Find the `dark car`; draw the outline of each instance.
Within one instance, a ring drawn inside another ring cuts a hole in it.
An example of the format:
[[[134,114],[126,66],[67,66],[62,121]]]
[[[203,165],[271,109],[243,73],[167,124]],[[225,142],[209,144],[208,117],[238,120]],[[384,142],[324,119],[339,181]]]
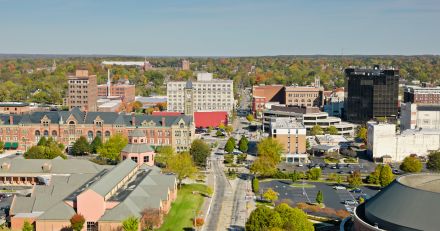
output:
[[[358,188],[355,188],[350,191],[353,193],[362,193],[362,190]]]

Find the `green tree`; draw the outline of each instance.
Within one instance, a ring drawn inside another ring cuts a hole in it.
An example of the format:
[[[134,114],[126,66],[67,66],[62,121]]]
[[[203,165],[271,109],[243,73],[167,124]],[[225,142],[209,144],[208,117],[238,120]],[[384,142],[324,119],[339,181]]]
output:
[[[252,164],[250,168],[250,170],[252,173],[257,174],[261,176],[270,176],[277,172],[277,165],[273,160],[268,157],[264,156],[260,156],[262,157],[258,157]]]
[[[227,125],[225,128],[225,131],[229,134],[231,134],[233,130],[233,127],[231,125]]]
[[[46,146],[47,140],[45,136],[43,136],[43,138],[42,136],[37,144],[37,146]]]
[[[175,158],[170,159],[168,163],[167,170],[176,174],[176,178],[178,179],[179,187],[180,187],[183,180],[183,179],[188,178],[194,178],[197,172],[197,169],[189,153],[185,152],[182,153],[178,154],[174,157]]]
[[[313,136],[318,135],[322,135],[323,133],[323,128],[322,130],[321,126],[317,125],[314,125],[311,129],[310,134]]]
[[[98,152],[101,157],[115,161],[119,161],[120,159],[120,154],[122,150],[128,143],[128,139],[120,134],[116,134],[112,136],[111,136],[108,141],[104,143],[102,147],[98,148]]]
[[[232,137],[230,138],[229,138],[225,145],[224,149],[227,153],[231,154],[234,151],[235,147],[235,141]]]
[[[259,181],[257,177],[254,177],[252,181],[252,189],[255,194],[258,194],[259,192]]]
[[[79,214],[75,214],[70,218],[71,228],[75,231],[81,231],[84,227],[85,219],[83,215]]]
[[[4,142],[0,141],[0,151],[3,151],[4,147]]]
[[[33,231],[34,229],[34,225],[32,224],[27,220],[25,220],[23,226],[22,231]]]
[[[309,179],[314,180],[318,180],[320,177],[322,173],[322,170],[319,168],[313,168],[309,170],[308,169],[307,175]]]
[[[359,127],[357,131],[357,136],[355,136],[359,139],[361,139],[365,144],[367,141],[367,136],[368,132],[367,128],[362,126],[363,127]]]
[[[24,153],[24,157],[27,159],[51,159],[55,158],[59,156],[65,159],[66,157],[63,153],[63,152],[60,148],[60,146],[56,143],[46,143],[47,146],[32,146],[28,151]]]
[[[96,136],[93,140],[90,145],[91,151],[93,153],[98,153],[98,149],[102,147],[103,145],[102,140],[100,136]]]
[[[225,130],[226,126],[222,123],[223,124],[219,124],[218,129],[221,130]]]
[[[206,144],[203,140],[199,139],[197,139],[193,141],[190,148],[190,153],[193,159],[195,164],[200,167],[206,167],[206,162],[207,158],[209,155],[211,150],[208,144]]]
[[[259,206],[253,211],[252,211],[249,217],[246,222],[245,227],[246,231],[265,231],[269,229],[270,228],[281,227],[283,223],[280,214],[271,209],[265,206]]]
[[[249,122],[253,122],[254,120],[254,116],[252,114],[248,114],[246,117],[246,118],[248,121]]]
[[[336,127],[332,125],[333,126],[329,126],[327,129],[327,133],[331,135],[337,135],[338,133],[338,131]]]
[[[162,146],[160,147],[159,147],[158,151],[155,157],[155,162],[162,165],[166,167],[168,162],[176,155],[174,148],[171,146]]]
[[[440,153],[438,150],[437,152],[433,152],[428,155],[428,157],[427,168],[433,171],[439,172],[440,170]]]
[[[216,136],[219,137],[223,136],[225,135],[221,132],[223,131],[217,130],[216,132]]]
[[[264,195],[262,195],[264,199],[269,201],[274,202],[277,200],[278,200],[278,193],[273,190],[272,188],[268,188],[263,194]]]
[[[133,216],[129,216],[129,217],[122,221],[122,227],[124,231],[138,231],[139,229],[139,219]]]
[[[404,159],[400,166],[400,169],[406,172],[414,173],[419,172],[422,170],[422,164],[418,158],[413,156],[409,156],[405,158]]]
[[[353,188],[358,187],[362,185],[362,180],[360,171],[355,171],[348,176],[347,177],[347,181],[349,184],[349,186]]]
[[[379,177],[380,184],[383,188],[384,187],[390,184],[394,179],[394,175],[390,166],[388,165],[384,165],[381,169]]]
[[[316,196],[316,202],[319,204],[323,203],[323,199],[324,201],[323,197],[323,193],[319,190]]]
[[[76,140],[72,147],[71,152],[71,154],[75,156],[86,155],[90,153],[91,152],[91,148],[90,145],[87,140],[84,136],[80,136],[80,138]]]
[[[294,183],[299,179],[299,174],[295,169],[294,171],[290,176],[290,178],[293,184]]]
[[[244,136],[242,136],[238,143],[239,149],[241,152],[246,153],[248,150],[248,146],[249,142],[247,138]]]
[[[270,137],[268,138],[262,139],[258,145],[257,144],[258,156],[261,157],[266,157],[277,165],[280,162],[282,153],[284,152],[284,148],[282,144],[277,140]]]
[[[280,226],[276,227],[279,228],[283,228],[280,230],[289,230],[314,231],[314,227],[312,223],[308,220],[307,214],[305,213],[301,210],[297,208],[293,208],[288,205],[284,203],[282,203],[277,206],[276,206],[274,210],[280,215],[282,221]]]
[[[383,165],[377,165],[375,169],[368,177],[368,183],[373,184],[380,184],[380,173]]]

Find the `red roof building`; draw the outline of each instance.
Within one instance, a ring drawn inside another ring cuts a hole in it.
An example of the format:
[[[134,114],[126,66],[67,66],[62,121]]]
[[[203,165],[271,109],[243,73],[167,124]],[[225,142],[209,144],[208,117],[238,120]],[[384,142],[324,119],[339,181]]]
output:
[[[213,111],[211,112],[194,112],[194,119],[195,127],[198,128],[202,127],[204,128],[213,127],[217,127],[221,124],[223,124],[227,125],[228,123],[228,113],[225,111]],[[177,112],[157,111],[153,111],[151,115],[158,116],[174,116],[182,114],[183,113]]]
[[[203,128],[212,127],[217,127],[221,124],[223,124],[227,125],[228,123],[228,113],[226,112],[219,112],[215,111],[217,112],[194,112],[194,117],[195,127],[199,128],[200,127],[205,127]]]

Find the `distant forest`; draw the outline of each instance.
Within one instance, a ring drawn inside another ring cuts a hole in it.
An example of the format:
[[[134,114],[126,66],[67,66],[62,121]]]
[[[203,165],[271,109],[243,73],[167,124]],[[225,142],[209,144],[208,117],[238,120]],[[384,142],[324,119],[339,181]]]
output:
[[[166,94],[165,83],[170,80],[186,80],[194,77],[194,71],[205,71],[214,73],[214,78],[233,79],[236,90],[245,87],[249,87],[256,84],[281,84],[290,85],[295,84],[304,85],[312,83],[315,77],[319,76],[325,89],[331,89],[345,85],[343,71],[346,67],[353,66],[360,67],[378,65],[400,69],[400,74],[403,79],[440,84],[440,56],[286,56],[274,56],[270,57],[186,57],[191,63],[191,71],[180,70],[182,57],[151,57],[146,59],[156,68],[145,72],[139,68],[115,66],[111,67],[113,82],[122,79],[127,79],[136,86],[136,94],[144,96]],[[22,55],[17,56],[5,55],[0,55],[0,101],[21,101],[54,104],[61,104],[67,88],[67,75],[80,68],[89,70],[89,73],[98,75],[98,84],[106,83],[108,69],[100,64],[104,60],[144,61],[144,57],[120,57],[116,56],[100,57],[85,56],[85,57]],[[53,73],[50,69],[55,61],[56,69]]]

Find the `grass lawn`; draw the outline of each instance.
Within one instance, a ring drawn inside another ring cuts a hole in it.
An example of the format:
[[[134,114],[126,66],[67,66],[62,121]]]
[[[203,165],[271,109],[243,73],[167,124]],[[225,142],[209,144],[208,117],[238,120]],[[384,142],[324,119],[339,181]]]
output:
[[[193,191],[197,191],[205,193],[207,192],[207,186],[200,184],[190,184],[188,185],[182,185],[182,188],[178,191],[178,195],[176,200],[172,204],[171,211],[165,216],[164,222],[159,231],[169,231],[167,230],[178,231],[183,230],[186,228],[192,227],[192,220],[194,217],[194,211],[200,209],[202,205],[204,198],[201,194],[193,194]]]
[[[294,183],[289,185],[292,187],[297,188],[303,188],[301,187],[308,188],[315,188],[315,185],[311,184],[307,184],[306,182],[305,184],[299,183]]]

